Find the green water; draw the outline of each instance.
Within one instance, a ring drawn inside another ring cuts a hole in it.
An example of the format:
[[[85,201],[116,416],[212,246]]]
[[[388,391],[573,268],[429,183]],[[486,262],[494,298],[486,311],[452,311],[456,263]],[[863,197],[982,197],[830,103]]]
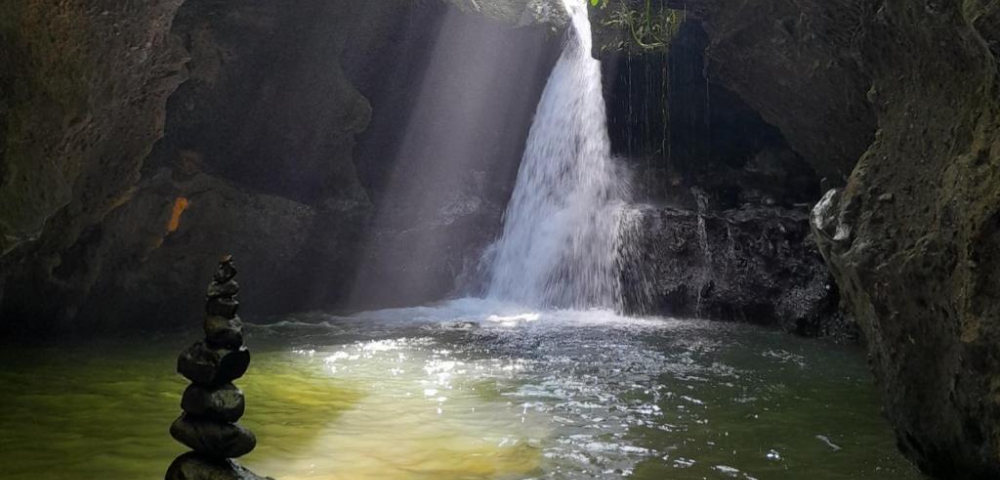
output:
[[[442,307],[379,312],[352,318],[318,317],[251,329],[249,340],[254,356],[249,374],[238,382],[248,396],[248,412],[243,422],[257,433],[260,447],[241,461],[259,472],[283,480],[312,479],[468,480],[477,479],[703,479],[814,480],[921,479],[895,449],[892,434],[881,415],[861,351],[738,325],[684,321],[623,319],[604,312],[536,313],[462,300]],[[168,436],[168,426],[177,415],[185,381],[173,372],[175,355],[194,339],[194,335],[30,348],[6,347],[0,357],[0,478],[11,480],[159,479],[173,458],[185,451]]]

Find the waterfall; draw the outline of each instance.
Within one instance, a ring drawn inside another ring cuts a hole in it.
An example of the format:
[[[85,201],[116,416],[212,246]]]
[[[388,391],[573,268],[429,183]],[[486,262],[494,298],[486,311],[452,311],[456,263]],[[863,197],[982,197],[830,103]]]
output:
[[[704,294],[707,286],[711,280],[712,256],[707,229],[707,223],[706,216],[709,205],[708,197],[703,190],[694,186],[691,190],[692,195],[696,198],[698,208],[697,231],[699,244],[702,251],[703,261],[704,265],[701,271],[695,313],[696,317],[701,318],[701,308]]]
[[[484,259],[489,276],[487,297],[535,306],[584,308],[593,307],[617,307],[620,287],[616,265],[619,220],[628,184],[611,157],[601,82],[600,62],[591,56],[592,34],[585,0],[562,0],[573,20],[564,49],[549,79],[537,109],[511,201],[505,214],[503,235],[488,249]]]

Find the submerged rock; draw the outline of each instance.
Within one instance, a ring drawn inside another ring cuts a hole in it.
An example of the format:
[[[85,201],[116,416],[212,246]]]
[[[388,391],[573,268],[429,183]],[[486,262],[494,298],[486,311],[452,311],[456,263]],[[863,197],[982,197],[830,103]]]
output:
[[[223,422],[237,422],[243,415],[245,411],[245,398],[243,392],[233,384],[227,384],[214,388],[204,387],[193,383],[185,391],[182,398],[181,407],[187,413],[203,418],[207,418]]]
[[[179,457],[172,463],[167,472],[165,480],[275,480],[270,477],[262,477],[241,466],[236,461],[207,457],[194,452],[190,452]]]
[[[201,418],[185,413],[171,425],[170,433],[173,438],[196,452],[215,458],[236,458],[250,453],[256,446],[256,437],[251,431],[237,424],[222,422]]]
[[[250,352],[244,345],[234,349],[226,348],[214,348],[205,341],[199,341],[183,352],[178,359],[177,371],[188,379],[195,383],[207,386],[212,386],[226,384],[243,376],[249,367],[250,359]]]

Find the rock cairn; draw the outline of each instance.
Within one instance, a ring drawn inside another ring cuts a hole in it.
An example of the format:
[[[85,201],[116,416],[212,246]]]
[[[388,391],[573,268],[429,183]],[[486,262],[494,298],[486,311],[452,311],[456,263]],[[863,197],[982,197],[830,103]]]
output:
[[[167,471],[166,480],[264,480],[231,460],[250,453],[256,446],[256,437],[252,432],[237,423],[245,411],[244,393],[231,382],[245,375],[250,363],[250,354],[244,342],[242,322],[237,314],[239,302],[236,298],[240,289],[235,279],[237,272],[231,255],[223,256],[207,292],[206,318],[204,322],[205,338],[185,350],[178,358],[177,371],[192,382],[183,394],[181,405],[184,413],[171,426],[170,433],[175,440],[194,450],[177,458]]]

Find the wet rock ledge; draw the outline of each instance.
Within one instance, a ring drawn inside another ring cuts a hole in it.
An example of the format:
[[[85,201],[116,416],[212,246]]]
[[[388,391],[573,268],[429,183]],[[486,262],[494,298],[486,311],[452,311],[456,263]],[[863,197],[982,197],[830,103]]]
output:
[[[747,205],[737,209],[717,211],[702,211],[668,207],[645,207],[629,211],[625,220],[631,236],[630,251],[623,253],[624,263],[622,283],[626,310],[632,313],[651,313],[681,317],[739,321],[778,327],[786,331],[805,336],[856,340],[858,336],[855,325],[838,312],[838,291],[810,235],[807,209]]]

